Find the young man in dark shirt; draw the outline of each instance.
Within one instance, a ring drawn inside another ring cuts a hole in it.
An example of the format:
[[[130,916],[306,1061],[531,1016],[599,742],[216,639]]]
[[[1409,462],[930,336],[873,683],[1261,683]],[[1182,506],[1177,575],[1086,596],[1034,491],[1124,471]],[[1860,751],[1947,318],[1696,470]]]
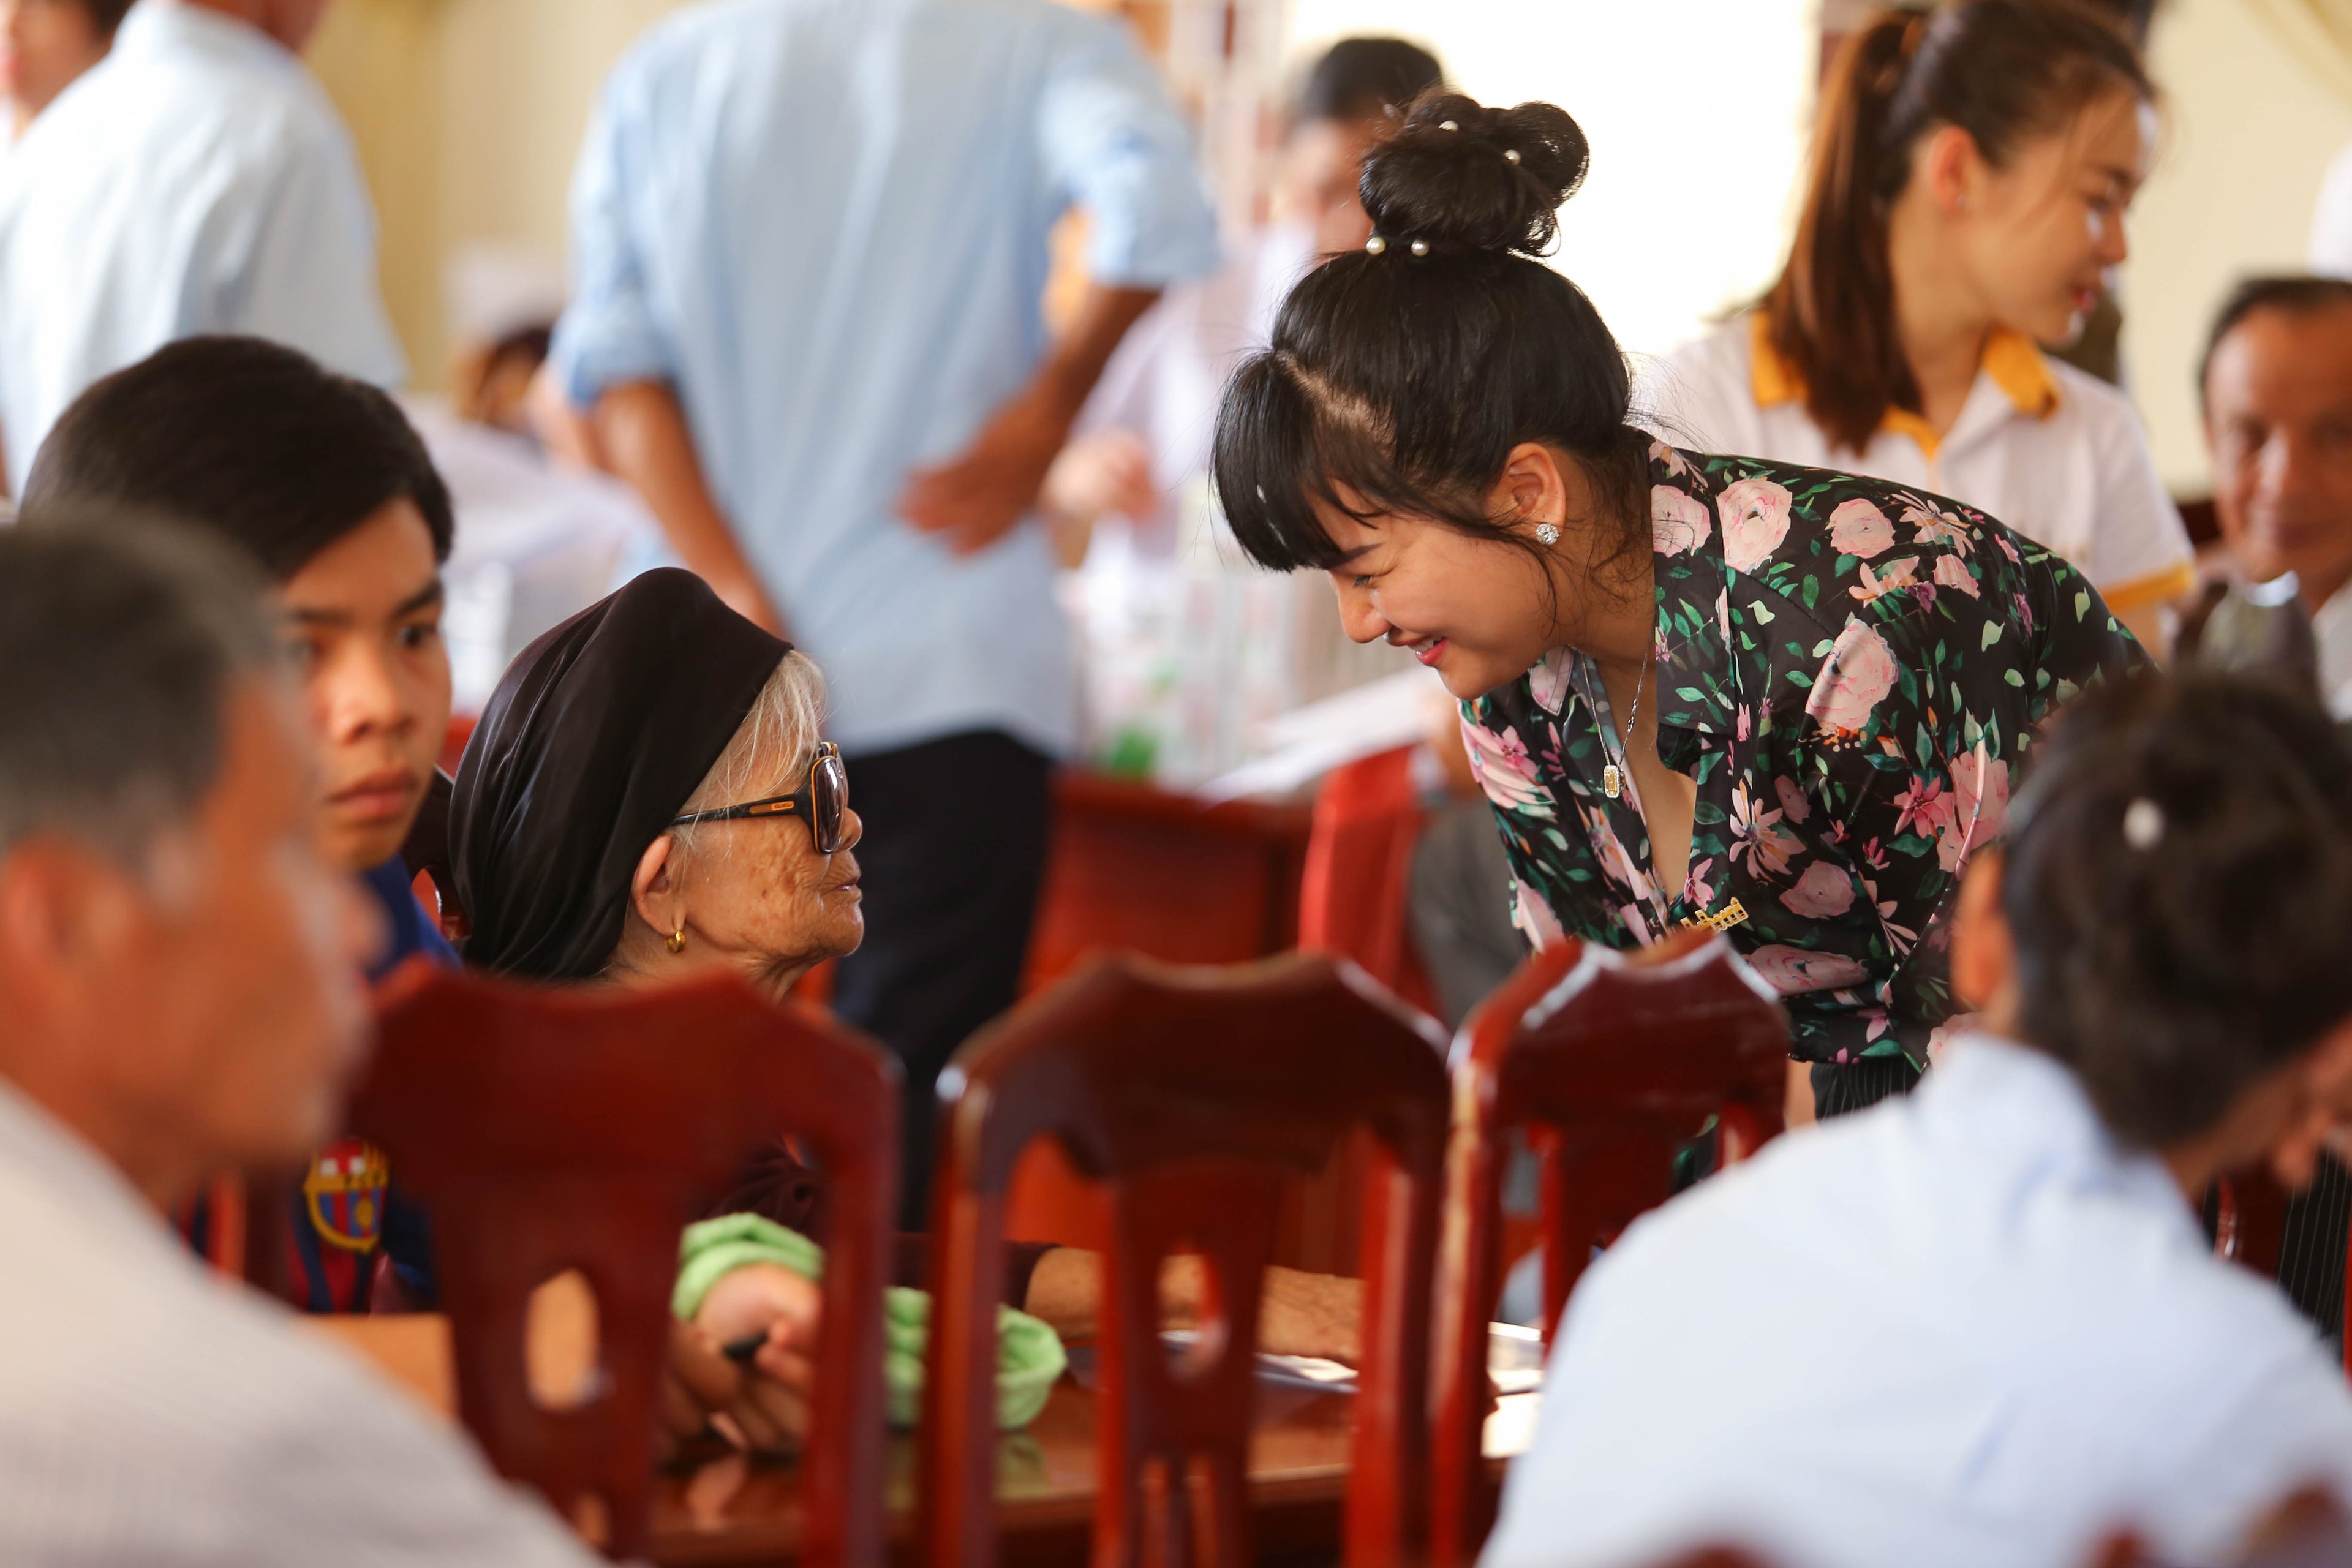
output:
[[[91,386],[58,421],[34,460],[23,511],[29,522],[51,514],[116,516],[125,508],[183,518],[241,546],[270,576],[319,748],[324,852],[332,866],[361,879],[383,911],[390,938],[369,971],[374,979],[417,952],[454,965],[457,957],[415,898],[400,851],[430,787],[450,713],[451,669],[441,633],[442,582],[455,525],[447,490],[396,404],[373,385],[329,373],[298,352],[255,339],[214,337],[181,341]],[[318,1150],[293,1201],[284,1293],[310,1311],[340,1312],[429,1301],[432,1290],[422,1217],[391,1191],[384,1156],[362,1140],[343,1138]]]

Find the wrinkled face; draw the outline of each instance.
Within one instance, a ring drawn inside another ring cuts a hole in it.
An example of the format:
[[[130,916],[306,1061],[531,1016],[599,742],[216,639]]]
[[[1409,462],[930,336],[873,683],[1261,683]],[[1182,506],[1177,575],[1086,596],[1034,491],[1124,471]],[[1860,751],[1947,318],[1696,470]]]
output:
[[[222,773],[194,825],[167,840],[146,883],[125,876],[120,965],[93,963],[94,1037],[110,1039],[115,1094],[130,1123],[150,1127],[156,1149],[177,1149],[194,1169],[295,1161],[334,1127],[348,1080],[364,1054],[366,1015],[360,967],[381,939],[378,920],[349,879],[323,862],[317,845],[315,777],[298,721],[278,692],[255,682],[233,698],[226,717]]]
[[[26,118],[39,113],[65,88],[105,56],[110,40],[99,31],[80,0],[0,0],[0,89]]]
[[[1327,535],[1346,557],[1328,574],[1338,596],[1343,626],[1352,640],[1364,644],[1378,639],[1411,649],[1423,664],[1436,670],[1450,693],[1467,701],[1510,682],[1538,662],[1559,641],[1556,613],[1545,575],[1526,552],[1505,542],[1473,538],[1436,521],[1386,514],[1368,521],[1318,501],[1316,511]]]
[[[2062,346],[2075,341],[2105,288],[2106,274],[2127,257],[2124,216],[2147,174],[2157,139],[2154,110],[2129,91],[2119,89],[2094,99],[2063,131],[2029,140],[2015,149],[2007,167],[1996,169],[1975,158],[1964,183],[1966,207],[1955,216],[1952,227],[1957,258],[1994,320],[2048,345]]]
[[[761,988],[779,994],[813,963],[856,951],[864,935],[860,871],[853,851],[863,831],[855,811],[846,811],[843,847],[829,856],[817,852],[808,824],[797,814],[698,824],[690,847],[672,857],[671,876],[687,924],[688,943],[677,966],[661,964],[665,973],[679,973],[687,961],[731,966]],[[786,794],[805,787],[806,767],[788,779],[777,769],[772,783],[755,790],[747,800]]]
[[[320,740],[325,840],[331,858],[340,869],[357,873],[382,864],[399,851],[433,775],[451,708],[451,671],[439,628],[444,597],[429,529],[413,501],[394,500],[309,562],[282,586],[287,631],[299,660],[307,710]]]
[[[1380,121],[1315,120],[1301,124],[1283,148],[1275,181],[1273,208],[1276,218],[1311,225],[1316,236],[1316,254],[1327,256],[1362,248],[1371,231],[1371,221],[1360,204],[1359,190],[1363,157],[1383,128]]]
[[[2254,310],[2215,345],[2205,388],[2207,437],[2213,457],[2217,520],[2242,569],[2256,582],[2295,572],[2307,605],[2315,607],[2352,580],[2352,307],[2336,306],[2312,310]]]

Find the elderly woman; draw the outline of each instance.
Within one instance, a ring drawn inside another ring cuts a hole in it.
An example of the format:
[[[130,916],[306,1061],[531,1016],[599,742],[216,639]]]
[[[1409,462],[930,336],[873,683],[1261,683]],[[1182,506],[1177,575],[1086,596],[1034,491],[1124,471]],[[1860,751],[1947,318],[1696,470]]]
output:
[[[469,744],[456,785],[450,829],[455,890],[473,926],[463,954],[475,967],[541,981],[647,986],[725,966],[780,998],[819,962],[854,951],[864,935],[855,848],[861,831],[839,756],[819,738],[824,683],[814,662],[730,609],[694,574],[666,568],[649,573],[541,637],[507,671]],[[777,1264],[737,1268],[710,1289],[676,1344],[671,1423],[681,1433],[700,1429],[706,1411],[724,1409],[756,1447],[785,1447],[803,1425],[817,1291],[804,1278]],[[1353,1359],[1360,1294],[1356,1282],[1276,1269],[1269,1279],[1262,1331],[1266,1349]],[[1099,1296],[1099,1260],[1076,1249],[1035,1247],[1017,1251],[1009,1298],[1066,1335],[1091,1332]],[[754,1166],[723,1208],[751,1210],[795,1229],[823,1229],[823,1182],[780,1144]],[[1171,1268],[1167,1294],[1180,1321],[1196,1311],[1202,1283],[1193,1268]],[[749,1370],[740,1372],[718,1349],[762,1331],[768,1339]],[[900,1280],[912,1284],[919,1247],[901,1247]]]

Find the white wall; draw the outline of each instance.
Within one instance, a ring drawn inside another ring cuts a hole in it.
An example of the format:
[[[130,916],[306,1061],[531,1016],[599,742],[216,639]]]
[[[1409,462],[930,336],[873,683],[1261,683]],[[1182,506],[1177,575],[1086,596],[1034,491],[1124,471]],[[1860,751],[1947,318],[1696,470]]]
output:
[[[1440,54],[1454,84],[1484,103],[1553,100],[1577,118],[1593,149],[1589,182],[1564,210],[1557,265],[1584,289],[1626,348],[1660,353],[1695,334],[1709,317],[1760,291],[1776,272],[1784,247],[1811,110],[1815,58],[1814,0],[1292,0],[1291,50],[1302,56],[1346,33],[1392,32],[1417,38]]]
[[[2133,391],[2147,421],[2160,468],[2178,494],[2203,494],[2210,485],[2190,380],[2210,312],[2236,279],[2252,271],[2300,268],[2313,202],[2325,163],[2352,139],[2352,105],[2336,97],[2276,38],[2248,0],[2168,0],[2152,41],[2152,68],[2166,94],[2167,144],[2133,214],[2129,233],[2133,250],[2125,285],[2125,349]]]

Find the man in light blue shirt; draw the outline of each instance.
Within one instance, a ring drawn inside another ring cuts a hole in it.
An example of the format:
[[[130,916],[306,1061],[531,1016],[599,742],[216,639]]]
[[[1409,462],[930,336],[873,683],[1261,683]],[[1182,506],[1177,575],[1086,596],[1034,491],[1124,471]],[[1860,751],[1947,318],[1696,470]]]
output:
[[[378,294],[373,212],[347,131],[297,54],[325,12],[325,0],[141,0],[121,23],[110,56],[68,86],[28,128],[0,172],[0,426],[11,494],[20,494],[35,452],[55,419],[90,384],[178,339],[208,332],[258,336],[301,350],[331,370],[389,387],[404,378],[404,364]]]
[[[557,331],[553,363],[615,469],[641,491],[679,556],[740,610],[796,639],[824,668],[866,834],[866,946],[841,967],[835,1005],[888,1042],[908,1068],[908,1212],[921,1207],[933,1079],[963,1037],[1013,999],[1042,870],[1048,806],[1047,759],[1073,741],[1073,683],[1050,544],[1031,510],[1045,474],[1111,350],[1163,287],[1216,265],[1216,231],[1182,121],[1120,23],[1042,0],[710,0],[659,25],[633,48],[604,88],[572,194],[576,297]],[[1087,214],[1089,284],[1066,331],[1050,345],[1042,315],[1051,226],[1074,204]]]

